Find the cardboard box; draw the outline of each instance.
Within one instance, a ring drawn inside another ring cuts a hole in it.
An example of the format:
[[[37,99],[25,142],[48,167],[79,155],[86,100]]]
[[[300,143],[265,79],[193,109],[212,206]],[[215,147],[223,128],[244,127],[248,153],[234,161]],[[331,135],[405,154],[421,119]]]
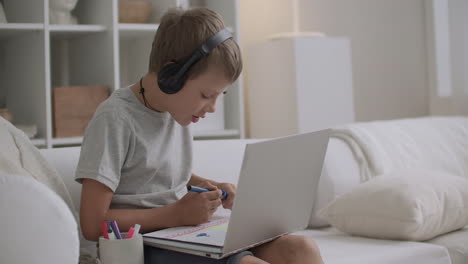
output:
[[[110,93],[110,88],[107,86],[65,86],[61,87],[53,87],[53,111],[54,137],[76,137],[83,136],[87,126],[99,104],[109,97]]]

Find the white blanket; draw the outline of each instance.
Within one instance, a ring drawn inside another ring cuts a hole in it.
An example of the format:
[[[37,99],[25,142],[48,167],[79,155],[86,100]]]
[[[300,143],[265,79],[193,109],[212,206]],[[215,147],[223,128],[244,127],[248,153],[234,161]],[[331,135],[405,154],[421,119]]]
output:
[[[71,197],[64,183],[62,178],[54,168],[48,164],[46,160],[42,156],[37,148],[32,144],[27,136],[23,132],[12,125],[11,123],[0,117],[0,174],[29,176],[46,185],[61,197],[68,206],[74,216],[77,223],[79,222],[77,211],[74,207]],[[95,252],[89,252],[90,242],[85,241],[80,234],[81,247],[80,258],[80,263],[94,263],[91,257]]]
[[[390,172],[395,169],[404,168],[424,168],[444,171],[456,175],[468,177],[468,117],[425,117],[419,118],[356,123],[333,129],[332,136],[342,139],[348,143],[359,163],[362,183],[378,175]]]

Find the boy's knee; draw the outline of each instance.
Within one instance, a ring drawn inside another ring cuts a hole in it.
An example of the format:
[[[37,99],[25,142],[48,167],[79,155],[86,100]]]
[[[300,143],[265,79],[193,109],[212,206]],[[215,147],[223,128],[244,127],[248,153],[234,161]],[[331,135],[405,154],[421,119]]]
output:
[[[267,263],[251,255],[247,255],[245,256],[244,256],[240,259],[239,264],[262,264]]]
[[[304,236],[292,235],[288,235],[280,238],[283,239],[283,243],[285,248],[288,252],[290,257],[295,258],[305,256],[320,256],[320,251],[316,243],[312,240]]]

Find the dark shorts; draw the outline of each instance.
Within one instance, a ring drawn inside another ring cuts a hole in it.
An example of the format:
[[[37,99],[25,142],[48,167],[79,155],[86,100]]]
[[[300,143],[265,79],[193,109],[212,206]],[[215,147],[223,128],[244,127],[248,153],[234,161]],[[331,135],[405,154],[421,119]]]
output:
[[[158,264],[162,263],[167,264],[177,264],[181,263],[200,264],[238,264],[241,258],[247,255],[254,255],[249,251],[243,251],[227,257],[223,259],[214,259],[206,257],[189,254],[168,250],[153,247],[149,246],[144,246],[144,252],[145,264]]]

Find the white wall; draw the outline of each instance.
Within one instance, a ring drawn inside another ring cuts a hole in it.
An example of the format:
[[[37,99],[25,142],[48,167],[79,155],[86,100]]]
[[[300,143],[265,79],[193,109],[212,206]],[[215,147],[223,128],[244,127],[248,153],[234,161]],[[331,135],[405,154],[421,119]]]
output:
[[[297,0],[299,8],[299,30],[304,31],[321,31],[330,36],[347,37],[351,41],[355,114],[356,120],[361,121],[402,118],[443,114],[461,114],[468,115],[468,0]],[[241,48],[245,51],[253,44],[261,41],[271,34],[293,30],[293,9],[295,1],[279,0],[240,0],[241,36]],[[453,94],[449,101],[445,99],[434,108],[431,89],[436,75],[431,67],[432,45],[431,35],[434,30],[427,8],[431,6],[431,1],[448,1],[449,23],[448,41],[450,46],[451,81]],[[246,97],[246,103],[255,104],[250,102]],[[244,56],[244,60],[249,61],[248,57]],[[248,121],[248,107],[246,111]]]
[[[427,79],[425,20],[424,0],[345,0],[300,0],[299,12],[300,30],[305,31],[321,31],[331,36],[344,36],[349,38],[351,42],[353,73],[354,100],[357,121],[361,121],[422,116],[429,114]]]
[[[451,114],[459,114],[468,115],[468,0],[449,0],[449,9],[450,41],[452,77],[453,93],[452,100],[453,110]]]

